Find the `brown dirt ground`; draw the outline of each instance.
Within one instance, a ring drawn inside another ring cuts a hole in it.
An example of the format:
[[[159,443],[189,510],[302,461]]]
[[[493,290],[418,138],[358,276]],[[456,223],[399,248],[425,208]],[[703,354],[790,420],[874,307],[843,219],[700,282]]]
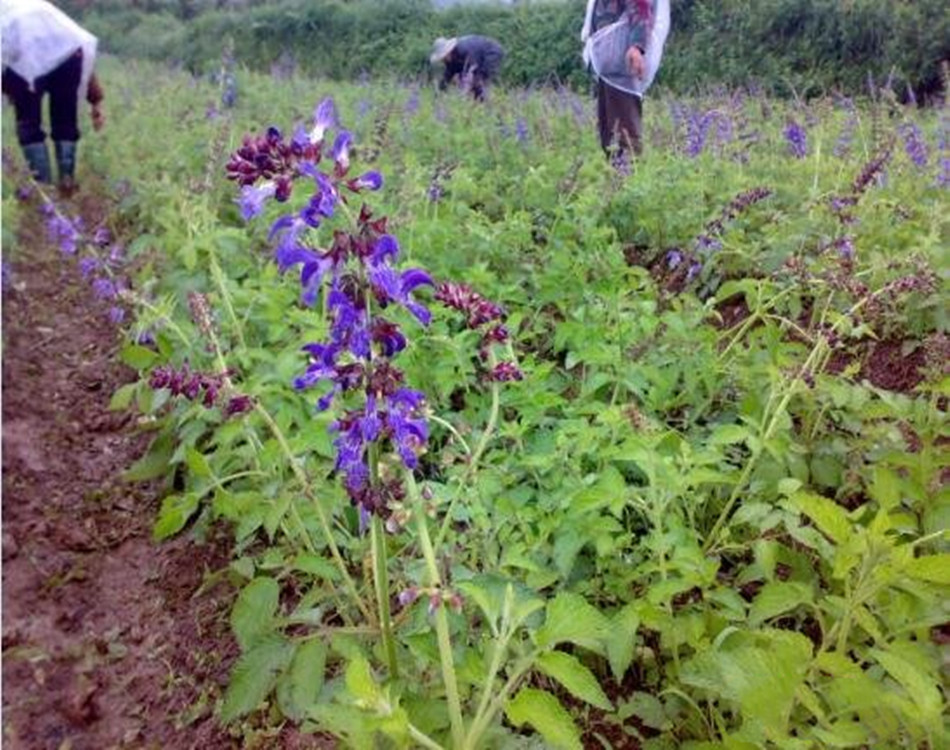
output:
[[[222,569],[229,561],[228,535],[220,532],[203,544],[184,538],[158,546],[150,540],[150,526],[156,510],[156,488],[122,483],[118,474],[142,453],[148,437],[137,433],[133,417],[107,410],[112,392],[135,375],[115,360],[120,337],[78,272],[75,262],[48,245],[36,206],[24,206],[18,245],[4,253],[13,262],[14,288],[4,292],[2,303],[2,612],[3,746],[12,750],[106,750],[110,748],[230,748],[240,746],[211,715],[236,649],[227,624],[232,592],[226,584],[201,588],[209,573]],[[105,209],[87,194],[80,210],[87,222]]]

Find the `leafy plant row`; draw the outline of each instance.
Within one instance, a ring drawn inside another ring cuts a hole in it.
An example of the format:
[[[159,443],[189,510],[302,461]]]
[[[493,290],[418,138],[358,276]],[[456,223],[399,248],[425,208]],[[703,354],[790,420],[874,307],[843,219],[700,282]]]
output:
[[[548,746],[745,747],[938,747],[947,739],[940,668],[947,584],[945,301],[940,273],[946,239],[946,114],[903,108],[885,89],[872,100],[783,104],[741,91],[647,102],[648,152],[634,164],[609,165],[597,151],[589,103],[564,90],[497,91],[486,107],[412,87],[343,86],[242,76],[233,110],[205,83],[143,65],[108,69],[120,101],[108,147],[90,144],[90,160],[118,189],[109,232],[129,239],[117,298],[133,312],[122,357],[143,376],[114,395],[114,408],[135,408],[153,443],[126,478],[164,482],[156,538],[231,525],[235,556],[227,575],[240,588],[230,620],[242,652],[215,712],[253,742],[286,720],[354,746],[527,747],[539,737]],[[94,255],[94,230],[50,222],[71,257]]]

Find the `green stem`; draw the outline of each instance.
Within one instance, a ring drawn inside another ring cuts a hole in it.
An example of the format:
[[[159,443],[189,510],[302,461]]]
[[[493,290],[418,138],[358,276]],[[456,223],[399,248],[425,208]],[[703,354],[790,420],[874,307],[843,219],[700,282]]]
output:
[[[444,750],[444,747],[440,745],[423,733],[409,722],[409,732],[411,737],[420,745],[431,750]]]
[[[435,622],[442,674],[449,711],[454,748],[462,748],[465,737],[461,706],[454,665],[448,622],[444,604],[440,599],[435,614]],[[426,565],[430,587],[437,590],[440,596],[442,584],[434,550],[429,533],[425,510],[412,471],[406,471],[406,480],[417,524],[420,546]]]
[[[303,491],[315,508],[327,546],[341,574],[344,585],[355,604],[367,621],[374,621],[372,614],[360,597],[354,582],[349,573],[345,563],[332,535],[332,531],[326,513],[318,499],[310,488],[309,480],[302,468],[298,465],[288,442],[272,416],[258,402],[255,406],[255,411],[262,417],[276,439]]]
[[[210,263],[212,276],[219,290],[221,297],[238,338],[242,350],[246,352],[247,348],[244,337],[241,323],[237,317],[225,284],[225,277],[213,250],[209,250]]]
[[[764,450],[765,443],[769,440],[778,423],[779,418],[795,393],[795,387],[803,373],[810,372],[821,359],[826,345],[824,339],[820,339],[810,353],[798,374],[792,378],[776,407],[764,416],[764,420],[768,420],[768,426],[761,434],[758,445],[750,457],[731,494],[708,536],[703,546],[703,553],[708,554],[723,526],[727,521],[757,462]]]
[[[381,517],[374,514],[371,525],[371,535],[373,555],[373,570],[382,641],[389,666],[391,679],[398,679],[398,665],[392,629],[388,573],[388,564],[385,533]]]
[[[479,746],[477,744],[492,718],[502,707],[509,695],[519,683],[526,672],[530,670],[540,652],[535,652],[526,658],[515,668],[503,687],[490,703],[485,711],[475,718],[469,732],[462,750],[474,750]]]
[[[492,381],[492,402],[488,421],[474,452],[470,454],[470,460],[461,483],[462,486],[473,477],[477,469],[478,463],[496,429],[500,408],[500,383]],[[452,520],[454,508],[461,495],[461,491],[451,501],[448,508],[436,538],[436,547],[441,548],[444,543]],[[493,350],[489,350],[489,368],[493,370],[497,362],[497,358]]]

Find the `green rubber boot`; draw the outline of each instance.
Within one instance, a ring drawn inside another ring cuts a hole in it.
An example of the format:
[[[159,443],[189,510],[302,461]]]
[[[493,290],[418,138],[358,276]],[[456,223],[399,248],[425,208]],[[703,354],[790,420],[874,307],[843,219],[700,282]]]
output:
[[[48,184],[52,182],[52,172],[48,149],[45,142],[40,142],[21,146],[23,153],[33,177],[39,182]]]
[[[58,141],[54,142],[58,174],[59,188],[60,192],[68,197],[75,191],[76,187],[74,176],[75,172],[77,144],[75,141]]]

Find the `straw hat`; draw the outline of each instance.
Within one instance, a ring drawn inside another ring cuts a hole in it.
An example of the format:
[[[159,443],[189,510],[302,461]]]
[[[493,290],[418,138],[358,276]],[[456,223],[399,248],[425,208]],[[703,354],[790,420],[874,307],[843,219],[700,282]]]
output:
[[[430,55],[430,62],[434,64],[443,60],[446,56],[450,54],[457,44],[457,38],[447,38],[439,37],[434,42],[432,51]]]

